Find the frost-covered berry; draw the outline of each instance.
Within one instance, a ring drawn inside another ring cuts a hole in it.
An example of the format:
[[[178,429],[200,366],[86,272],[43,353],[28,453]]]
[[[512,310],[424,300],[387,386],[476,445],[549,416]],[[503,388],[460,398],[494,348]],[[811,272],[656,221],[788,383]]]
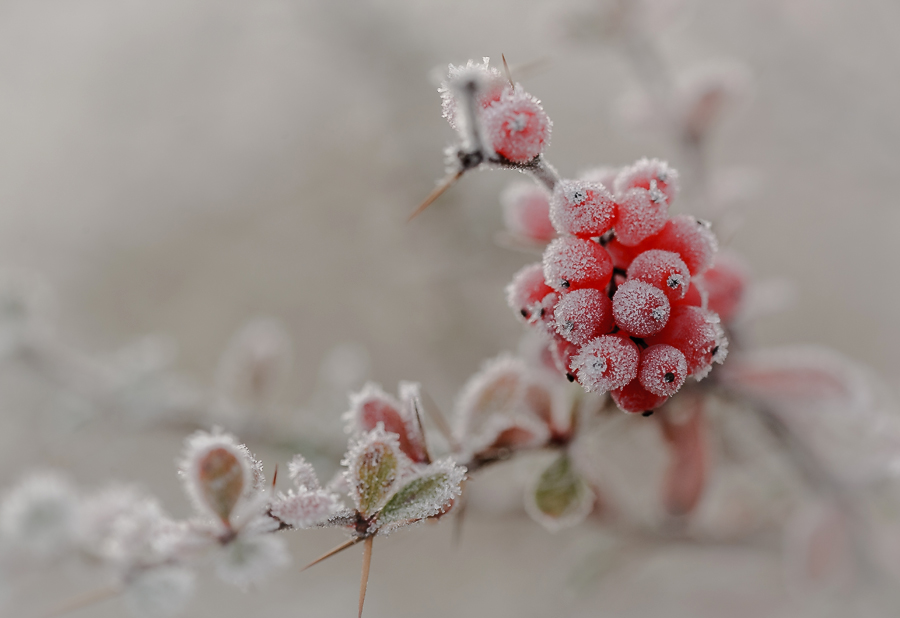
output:
[[[684,298],[690,283],[690,273],[686,265],[677,253],[658,250],[650,250],[642,253],[632,261],[627,270],[627,275],[629,279],[644,281],[662,290],[666,295],[670,302]]]
[[[698,379],[705,377],[711,368],[712,362],[723,362],[727,349],[727,341],[719,323],[719,317],[713,312],[689,305],[680,305],[673,308],[672,314],[666,327],[647,343],[652,344],[663,343],[673,346],[684,354],[687,364],[688,374]]]
[[[677,349],[667,344],[656,344],[642,351],[638,377],[640,383],[645,389],[658,396],[672,396],[681,388],[688,374],[685,356]]]
[[[544,253],[543,260],[543,270],[546,284],[562,293],[585,287],[602,288],[607,285],[612,274],[613,267],[611,259],[605,249],[595,242],[571,237],[561,237],[550,243]]]
[[[663,291],[647,283],[637,280],[629,280],[618,287],[612,301],[612,309],[616,324],[623,330],[636,337],[645,337],[656,333],[663,329],[669,319],[670,311],[670,305],[666,296]]]
[[[543,266],[539,262],[525,266],[515,274],[512,281],[506,288],[507,304],[523,321],[528,322],[540,311],[541,301],[554,291],[545,283]]]
[[[652,191],[654,187],[663,193],[668,204],[674,200],[679,190],[679,177],[677,171],[669,166],[665,161],[643,158],[632,165],[622,169],[616,177],[613,187],[616,195],[621,195],[634,188],[641,188]]]
[[[571,366],[580,384],[589,392],[603,392],[619,388],[632,381],[637,373],[640,355],[637,345],[628,338],[616,335],[603,335],[582,346],[577,355],[572,359]]]
[[[561,180],[555,186],[550,205],[550,217],[555,229],[561,233],[574,235],[583,238],[598,237],[608,231],[613,225],[616,215],[616,205],[609,191],[602,184],[580,180]]]
[[[515,163],[526,163],[538,156],[549,142],[552,123],[536,98],[525,92],[519,87],[505,89],[500,99],[492,103],[483,113],[483,123],[485,138],[496,153]]]
[[[649,243],[654,248],[678,253],[690,270],[691,275],[697,275],[702,273],[710,267],[718,247],[718,243],[707,222],[700,220],[688,215],[678,215],[670,219],[656,237]]]
[[[635,379],[622,388],[611,391],[611,395],[614,401],[621,410],[630,413],[642,413],[646,415],[662,405],[667,401],[667,397],[654,394],[644,388],[638,379]]]
[[[554,365],[559,372],[567,377],[570,381],[574,381],[574,374],[572,368],[572,363],[573,359],[579,352],[579,348],[575,345],[559,335],[553,335],[549,344],[549,348],[552,360]]]
[[[517,182],[508,186],[501,195],[500,199],[505,227],[512,235],[541,243],[546,243],[556,237],[557,233],[550,220],[550,195],[543,187],[533,182]]]
[[[673,302],[672,305],[690,305],[706,309],[708,296],[706,290],[704,278],[705,275],[695,277],[691,277],[691,281],[684,298]]]
[[[621,243],[617,238],[614,237],[606,241],[604,246],[613,261],[614,267],[625,270],[638,255],[648,248],[643,245],[649,244],[646,242],[634,247],[626,246]]]
[[[634,246],[660,231],[665,226],[668,214],[668,204],[664,193],[656,189],[633,188],[620,195],[617,194],[618,213],[615,224],[616,236],[621,244],[628,246]]]
[[[738,257],[730,253],[721,253],[716,256],[714,264],[702,275],[702,280],[708,295],[707,307],[718,314],[723,323],[728,323],[734,318],[743,300],[748,278],[746,266]]]
[[[592,288],[587,288],[574,291],[562,297],[556,306],[554,313],[557,332],[567,340],[577,345],[582,345],[600,335],[608,333],[614,326],[611,302],[605,292]]]

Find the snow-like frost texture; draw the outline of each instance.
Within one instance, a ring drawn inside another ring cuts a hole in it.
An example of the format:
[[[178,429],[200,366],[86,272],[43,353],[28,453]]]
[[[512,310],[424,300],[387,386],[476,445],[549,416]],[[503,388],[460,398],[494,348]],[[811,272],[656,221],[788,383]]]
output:
[[[629,280],[619,286],[612,300],[612,312],[617,325],[632,336],[645,337],[656,333],[663,329],[668,322],[671,310],[668,300],[664,292],[658,288],[639,280]]]
[[[708,375],[713,363],[722,363],[727,355],[728,341],[721,326],[719,316],[713,312],[689,305],[681,305],[673,308],[669,321],[665,328],[646,342],[651,345],[662,343],[668,344],[676,348],[684,354],[690,375],[699,381]]]
[[[65,478],[52,472],[39,472],[27,476],[6,493],[0,506],[0,531],[9,544],[39,556],[49,556],[57,553],[69,546],[75,537],[79,523],[79,499],[75,489]]]
[[[655,395],[668,397],[674,395],[681,387],[688,376],[687,363],[683,354],[677,349],[669,345],[657,344],[642,351],[638,377],[642,386]]]
[[[377,384],[367,383],[361,391],[350,396],[350,410],[343,416],[347,424],[347,430],[355,434],[373,430],[380,423],[387,432],[395,434],[398,438],[401,450],[413,461],[422,462],[427,459],[424,437],[417,413],[417,408],[419,397],[419,385],[412,383],[400,383],[401,402],[386,393]]]
[[[557,331],[561,336],[576,345],[582,345],[598,336],[605,334],[612,330],[614,324],[611,301],[605,293],[596,289],[588,288],[571,292],[560,299],[556,306],[554,314]]]
[[[560,180],[555,186],[550,205],[550,217],[555,229],[561,233],[570,234],[583,238],[598,237],[604,234],[612,227],[616,217],[616,205],[611,194],[603,184],[581,180]]]
[[[466,469],[448,458],[431,464],[405,481],[387,503],[379,515],[380,533],[387,533],[398,527],[423,520],[444,512],[451,506],[453,500],[460,495],[462,482],[466,474]]]
[[[589,392],[604,392],[624,386],[633,380],[637,374],[640,357],[639,351],[635,343],[621,336],[605,335],[595,339],[582,347],[571,363],[580,384]]]
[[[477,63],[473,60],[469,60],[466,65],[449,65],[447,78],[438,89],[442,99],[442,107],[443,115],[454,129],[461,130],[458,106],[458,94],[457,89],[463,84],[475,81],[479,105],[484,108],[500,98],[508,82],[498,69],[490,66],[488,57],[484,57],[481,63]]]
[[[618,210],[615,225],[616,237],[623,246],[635,246],[657,233],[664,228],[668,215],[668,203],[663,193],[655,189],[632,188],[617,197]]]
[[[330,491],[322,489],[312,466],[300,455],[296,455],[288,465],[290,478],[297,487],[285,493],[279,492],[269,507],[271,514],[283,522],[295,528],[307,528],[324,524],[342,508],[339,497]]]
[[[607,285],[612,275],[613,267],[612,261],[605,249],[595,242],[571,237],[560,237],[551,242],[546,249],[543,256],[544,279],[548,286],[562,293],[581,288],[591,287],[601,289]]]
[[[215,555],[215,569],[217,574],[223,581],[245,589],[252,584],[262,583],[273,570],[287,566],[291,561],[290,555],[282,538],[273,534],[244,535],[242,534],[220,549]]]
[[[297,486],[311,490],[320,489],[320,484],[314,468],[302,455],[296,454],[288,464],[288,473],[290,480]]]
[[[533,182],[521,181],[510,184],[501,194],[500,199],[505,227],[514,236],[540,243],[547,243],[558,235],[550,219],[550,197],[545,188]]]
[[[515,89],[506,88],[501,97],[486,109],[483,116],[485,139],[496,153],[515,163],[526,163],[540,155],[549,142],[552,123],[537,99],[523,90],[519,84]]]
[[[652,248],[675,252],[679,255],[688,267],[692,276],[700,275],[712,265],[714,257],[718,249],[718,242],[711,229],[711,225],[707,222],[688,215],[678,215],[671,218],[659,234],[650,241]]]
[[[545,282],[542,264],[536,263],[525,266],[517,272],[506,288],[507,304],[516,314],[519,318],[527,323],[541,319],[540,312],[542,308],[542,300],[553,291]]]
[[[128,581],[123,593],[123,600],[130,613],[137,618],[167,618],[182,614],[194,592],[196,575],[192,570],[181,566],[167,565],[141,570]]]
[[[350,447],[342,463],[347,469],[345,473],[350,489],[351,497],[358,512],[364,516],[370,516],[382,508],[400,480],[412,471],[413,464],[400,448],[398,435],[385,431],[383,425],[379,424],[375,429],[365,434]]]
[[[665,197],[665,204],[670,205],[677,195],[680,187],[678,172],[663,160],[642,158],[630,166],[622,168],[614,181],[613,190],[617,196],[623,196],[632,188],[641,188],[652,192],[654,188],[661,192]]]
[[[627,278],[643,281],[660,289],[665,293],[670,302],[684,298],[689,288],[691,279],[689,270],[684,262],[677,253],[658,250],[649,250],[640,254],[632,261],[627,270]]]

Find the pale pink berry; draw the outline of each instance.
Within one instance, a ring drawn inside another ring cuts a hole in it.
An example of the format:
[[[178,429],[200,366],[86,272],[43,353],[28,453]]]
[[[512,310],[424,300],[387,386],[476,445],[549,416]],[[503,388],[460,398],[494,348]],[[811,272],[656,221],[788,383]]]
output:
[[[621,410],[630,413],[640,413],[649,417],[653,410],[661,406],[667,401],[667,397],[654,394],[644,388],[637,378],[622,388],[611,391],[611,395],[614,401]]]
[[[666,296],[661,290],[645,282],[636,280],[629,280],[618,287],[612,301],[612,311],[617,325],[631,335],[638,337],[645,337],[656,333],[663,329],[669,319],[670,311],[670,305]]]
[[[711,266],[718,246],[717,240],[712,232],[708,223],[688,215],[679,215],[670,219],[659,233],[648,244],[648,248],[652,248],[675,252],[680,255],[690,271],[691,275],[701,274]]]
[[[613,268],[612,262],[606,250],[595,242],[571,237],[560,237],[549,244],[544,253],[543,260],[543,270],[546,284],[562,293],[582,288],[590,287],[602,289],[609,283]]]
[[[553,291],[544,281],[543,267],[539,262],[525,266],[515,274],[512,281],[506,288],[507,302],[509,306],[523,321],[528,322],[532,320],[536,313],[540,312],[542,300]]]
[[[677,253],[658,250],[650,250],[642,253],[632,261],[627,270],[628,278],[646,282],[662,290],[666,295],[670,302],[682,299],[687,292],[690,282],[690,271]]]
[[[582,346],[577,355],[571,360],[571,367],[580,384],[589,392],[603,392],[622,387],[632,381],[637,373],[640,357],[637,345],[628,338],[617,335],[603,335]]]
[[[546,243],[556,237],[557,233],[550,220],[550,197],[547,191],[541,186],[535,183],[526,181],[513,183],[502,193],[500,199],[505,227],[512,235],[539,243]]]
[[[620,243],[626,246],[634,246],[659,232],[665,226],[668,214],[668,205],[665,195],[659,190],[649,190],[642,188],[632,188],[617,197],[618,212],[615,224],[616,236]]]
[[[708,295],[708,308],[717,313],[724,323],[730,322],[735,316],[743,300],[747,284],[748,276],[746,267],[741,260],[731,253],[721,253],[716,256],[714,264],[701,276]]]
[[[612,227],[616,216],[616,205],[610,193],[602,184],[579,180],[561,180],[556,184],[550,203],[550,217],[555,229],[561,233],[574,235],[582,238],[599,237]]]
[[[555,319],[557,332],[567,340],[577,345],[582,345],[600,335],[608,333],[614,326],[611,302],[605,292],[592,288],[587,288],[574,291],[563,296],[555,307]]]
[[[549,141],[551,125],[551,121],[537,99],[518,87],[506,89],[501,97],[486,109],[483,116],[483,126],[486,139],[496,153],[515,163],[526,163],[539,156]]]
[[[622,195],[634,188],[642,188],[652,192],[655,188],[665,195],[665,200],[669,205],[675,198],[679,189],[679,177],[676,170],[669,167],[666,162],[655,159],[649,159],[643,158],[632,165],[622,169],[615,179],[613,187],[616,195]]]
[[[699,379],[707,375],[713,362],[723,362],[727,348],[727,341],[719,323],[719,317],[713,312],[689,305],[679,305],[674,307],[668,323],[664,329],[646,342],[652,345],[662,343],[675,347],[684,354],[689,375]]]
[[[684,354],[674,347],[664,344],[656,344],[642,351],[638,377],[641,384],[645,389],[658,396],[672,396],[679,390],[688,376],[687,365]]]

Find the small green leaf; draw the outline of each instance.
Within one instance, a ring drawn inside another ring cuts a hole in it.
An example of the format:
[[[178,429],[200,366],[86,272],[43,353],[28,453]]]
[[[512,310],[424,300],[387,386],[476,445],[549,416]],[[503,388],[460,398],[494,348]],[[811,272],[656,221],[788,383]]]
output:
[[[456,465],[448,459],[432,464],[419,476],[408,482],[394,494],[384,507],[379,515],[379,523],[383,525],[409,523],[428,518],[443,511],[453,498],[459,495],[461,483],[465,474],[465,468]]]
[[[530,514],[540,523],[552,531],[580,523],[590,512],[593,506],[593,496],[591,490],[573,468],[567,455],[563,454],[546,468],[537,479],[536,483],[530,488],[526,505]]]
[[[398,465],[397,449],[391,443],[375,441],[367,445],[358,455],[351,470],[355,481],[354,486],[355,497],[358,511],[364,516],[368,516],[377,511],[392,489],[397,477]]]

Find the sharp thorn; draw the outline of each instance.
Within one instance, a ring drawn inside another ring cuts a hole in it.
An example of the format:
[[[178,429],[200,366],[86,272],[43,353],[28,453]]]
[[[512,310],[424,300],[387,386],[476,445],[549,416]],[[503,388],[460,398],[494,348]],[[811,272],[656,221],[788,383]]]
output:
[[[301,572],[306,570],[315,565],[325,560],[358,543],[364,539],[360,537],[354,537],[330,550],[301,569]]]

